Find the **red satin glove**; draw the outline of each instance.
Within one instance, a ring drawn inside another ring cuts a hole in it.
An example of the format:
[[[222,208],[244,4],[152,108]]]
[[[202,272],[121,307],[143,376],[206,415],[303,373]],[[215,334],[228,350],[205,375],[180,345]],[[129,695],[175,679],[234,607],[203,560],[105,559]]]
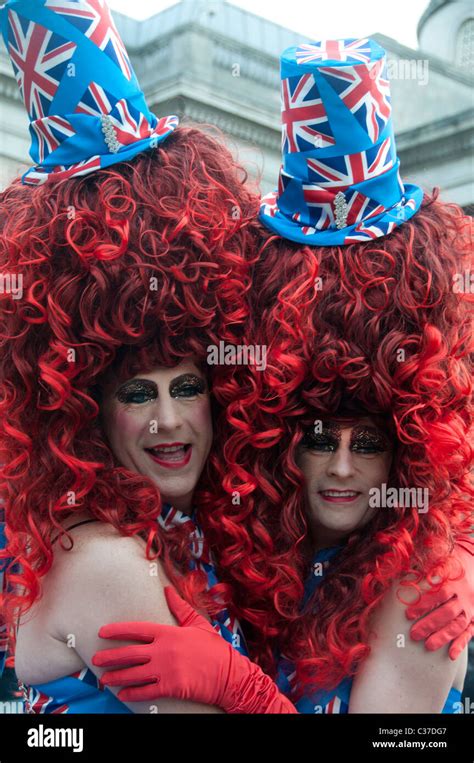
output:
[[[451,642],[449,650],[449,656],[453,661],[458,657],[474,635],[474,540],[465,535],[456,542],[453,554],[460,562],[466,573],[462,579],[446,582],[438,592],[429,591],[425,592],[417,603],[407,607],[406,614],[408,619],[423,618],[410,628],[410,637],[415,640],[421,640],[426,639],[425,646],[427,650],[434,651]]]
[[[139,641],[140,645],[133,645],[98,651],[93,655],[92,664],[101,667],[128,667],[124,669],[104,672],[100,682],[106,686],[134,686],[117,693],[121,701],[145,701],[166,697],[195,701],[222,708],[226,713],[275,713],[280,714],[297,713],[296,708],[279,690],[275,683],[258,666],[242,655],[219,635],[208,621],[183,600],[171,585],[164,589],[168,605],[181,627],[164,625],[151,622],[136,622],[114,623],[101,627],[98,634],[102,638]]]

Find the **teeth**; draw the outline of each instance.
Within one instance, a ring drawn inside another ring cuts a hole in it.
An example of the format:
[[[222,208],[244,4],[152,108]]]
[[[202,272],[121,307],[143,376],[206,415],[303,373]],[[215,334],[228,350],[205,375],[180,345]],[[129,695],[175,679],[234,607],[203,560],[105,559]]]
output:
[[[325,495],[332,497],[349,497],[358,495],[357,491],[340,491],[326,490],[321,492]]]
[[[172,453],[184,450],[184,446],[172,446],[166,447],[156,446],[155,448],[151,448],[151,450],[166,453]]]

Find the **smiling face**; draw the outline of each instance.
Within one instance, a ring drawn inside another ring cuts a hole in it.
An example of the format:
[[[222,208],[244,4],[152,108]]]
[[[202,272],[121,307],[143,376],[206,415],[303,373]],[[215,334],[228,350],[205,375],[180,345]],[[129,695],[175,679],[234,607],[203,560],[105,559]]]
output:
[[[365,525],[372,517],[377,509],[369,506],[370,489],[387,483],[392,460],[392,445],[388,436],[369,416],[350,423],[335,420],[323,422],[322,431],[315,432],[314,426],[307,430],[298,449],[297,462],[305,477],[305,493],[307,512],[311,533],[316,549],[339,543],[353,531]]]
[[[210,451],[212,440],[212,424],[210,398],[207,382],[203,372],[191,361],[185,361],[172,368],[159,367],[149,373],[142,374],[120,383],[110,379],[103,390],[101,411],[104,429],[114,454],[118,461],[128,469],[151,478],[158,488],[164,501],[170,503],[177,509],[190,513],[194,491]]]

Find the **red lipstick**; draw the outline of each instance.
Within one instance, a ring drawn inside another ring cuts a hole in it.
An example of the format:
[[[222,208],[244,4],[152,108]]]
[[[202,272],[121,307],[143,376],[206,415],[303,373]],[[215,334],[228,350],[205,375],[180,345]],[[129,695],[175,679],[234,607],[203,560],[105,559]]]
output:
[[[166,468],[173,469],[178,469],[182,468],[188,464],[192,455],[192,444],[179,443],[162,443],[152,448],[145,449],[148,454],[153,461]]]

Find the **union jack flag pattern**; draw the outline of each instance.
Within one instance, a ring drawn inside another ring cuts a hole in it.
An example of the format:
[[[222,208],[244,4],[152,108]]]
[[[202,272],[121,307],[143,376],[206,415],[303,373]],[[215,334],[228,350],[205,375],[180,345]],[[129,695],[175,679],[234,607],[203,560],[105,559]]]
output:
[[[381,175],[393,167],[396,160],[396,155],[392,139],[388,137],[379,144],[365,151],[347,155],[343,155],[321,159],[316,157],[307,159],[308,177],[312,182],[327,188],[335,188],[343,190],[351,186]]]
[[[304,235],[311,235],[316,232],[316,228],[309,225],[302,224],[301,226],[301,230]],[[303,217],[302,213],[295,213],[292,218],[294,220],[297,222],[301,222],[303,221]],[[332,214],[332,209],[331,211],[331,216]]]
[[[282,149],[284,154],[297,151],[305,151],[315,148],[321,148],[334,145],[335,141],[333,137],[326,112],[313,75],[308,73],[298,77],[293,77],[282,80]]]
[[[154,137],[159,137],[169,132],[177,123],[178,117],[165,117],[158,121],[155,127],[152,127],[146,117],[129,103],[125,98],[116,103],[109,116],[114,129],[116,139],[123,147],[132,144],[136,141]]]
[[[112,95],[108,92],[98,83],[92,81],[82,95],[75,109],[75,113],[78,113],[95,116],[99,116],[102,114],[109,114],[112,110],[115,100]]]
[[[348,713],[349,705],[342,699],[336,695],[323,707],[323,714],[344,714]]]
[[[383,221],[378,221],[374,224],[365,225],[364,221],[357,225],[354,230],[347,238],[348,243],[373,239],[388,235],[395,229],[399,221],[405,221],[410,218],[416,208],[416,201],[412,198],[401,200],[390,212]]]
[[[371,47],[369,39],[338,40],[324,40],[309,44],[303,44],[298,47],[295,53],[295,57],[299,65],[321,60],[330,60],[341,61],[350,63],[355,62],[369,62],[371,57]]]
[[[74,135],[75,131],[69,121],[59,116],[54,116],[36,120],[31,125],[31,130],[35,133],[38,143],[36,150],[39,157],[39,161],[43,162],[51,152],[57,149],[62,141]]]
[[[358,241],[365,241],[378,238],[390,234],[395,227],[396,223],[393,221],[384,221],[383,223],[376,225],[372,224],[367,226],[364,221],[357,225],[354,232],[349,235],[346,239],[347,243],[354,243]]]
[[[312,692],[308,692],[298,699],[296,692],[296,672],[294,669],[294,664],[287,658],[283,656],[279,659],[278,666],[277,685],[284,694],[291,698],[300,714],[348,714],[350,694],[352,683],[351,679],[344,679],[333,691],[319,690]]]
[[[126,705],[116,698],[108,688],[101,685],[98,677],[88,668],[84,667],[64,677],[42,684],[31,686],[19,681],[19,688],[22,694],[24,713],[29,714],[62,714],[101,713],[128,714],[132,712]]]
[[[312,212],[310,219],[315,228],[302,229],[306,236],[315,230],[324,230],[335,225],[335,194],[325,189],[303,185],[305,200]],[[347,225],[353,225],[359,221],[377,216],[385,211],[385,207],[374,200],[357,191],[352,191],[346,195],[347,213]],[[302,219],[301,213],[297,213],[301,216],[292,218],[298,221]]]
[[[173,527],[182,527],[188,535],[192,559],[190,563],[190,569],[203,571],[207,578],[207,591],[218,583],[214,558],[201,529],[196,521],[195,512],[191,517],[168,505],[164,505],[158,521],[163,530],[168,530]],[[234,646],[241,654],[248,656],[244,634],[238,621],[227,609],[223,609],[216,617],[212,624],[217,633]]]
[[[322,246],[339,245],[388,235],[416,213],[422,202],[423,190],[414,184],[402,184],[398,170],[399,165],[394,138],[389,82],[386,75],[386,53],[376,41],[368,38],[324,40],[287,48],[281,56],[282,114],[282,165],[279,173],[278,190],[263,197],[260,209],[260,221],[274,233],[297,243]],[[410,202],[400,205],[402,198]]]
[[[22,177],[22,183],[34,185],[81,176],[133,158],[138,153],[154,148],[176,129],[179,119],[173,115],[159,119],[149,110],[133,69],[126,49],[115,24],[106,0],[7,0],[6,4],[0,7],[1,29],[16,79],[30,122],[30,155],[35,164]],[[104,126],[103,117],[109,118]]]
[[[47,115],[67,67],[77,48],[76,44],[24,17],[19,12],[9,11],[8,51],[18,85],[30,120],[38,119]]]
[[[306,236],[311,235],[317,231],[329,229],[336,224],[336,195],[343,191],[347,208],[347,225],[354,225],[363,219],[375,217],[385,211],[385,207],[376,200],[352,187],[358,181],[352,168],[352,176],[343,178],[341,171],[336,178],[332,167],[324,178],[321,174],[326,167],[317,165],[311,172],[318,177],[315,182],[303,183],[283,170],[279,173],[282,189],[279,195],[279,207],[274,198],[274,214],[292,207],[294,194],[301,189],[305,204],[298,212],[293,213],[292,220],[301,224],[300,230]],[[308,159],[308,168],[314,160]],[[355,166],[358,171],[358,161]]]
[[[28,184],[35,185],[40,185],[46,182],[53,182],[60,179],[62,180],[74,177],[83,176],[100,169],[102,165],[100,156],[96,156],[81,162],[76,163],[72,168],[65,165],[56,165],[54,169],[47,173],[41,170],[38,171],[33,168],[29,170],[25,177]]]
[[[390,118],[391,112],[391,104],[389,82],[386,76],[386,68],[384,59],[380,59],[363,67],[358,66],[338,67],[321,67],[319,71],[336,91],[339,97],[366,131],[373,142],[377,142],[382,131]]]
[[[53,0],[46,0],[46,7],[78,28],[85,37],[89,39],[101,50],[114,61],[128,80],[132,78],[133,70],[127,52],[111,15],[110,10],[105,0],[67,0],[58,3]]]
[[[304,199],[309,210],[309,221],[312,225],[305,233],[307,236],[311,231],[311,227],[317,230],[324,230],[335,225],[335,219],[334,206],[335,194],[329,190],[310,184],[302,184]],[[306,221],[303,213],[299,212],[292,217],[296,221]]]
[[[278,209],[277,198],[278,200],[278,193],[275,191],[266,195],[262,200],[261,209],[265,215],[274,216]]]
[[[27,714],[68,714],[69,707],[67,703],[60,703],[56,702],[54,697],[47,694],[33,687],[27,686],[22,682],[19,682],[19,688],[22,693],[24,712]],[[81,679],[78,673],[70,675]]]

